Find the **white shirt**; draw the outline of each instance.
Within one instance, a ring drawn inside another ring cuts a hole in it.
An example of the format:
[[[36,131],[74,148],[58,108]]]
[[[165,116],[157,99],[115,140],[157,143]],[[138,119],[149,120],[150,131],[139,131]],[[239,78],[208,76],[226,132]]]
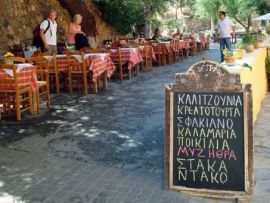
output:
[[[226,18],[224,20],[220,20],[218,21],[218,25],[220,33],[220,38],[227,38],[231,37],[231,33],[233,29],[232,27],[233,25],[230,19]]]
[[[50,21],[50,27],[45,34],[45,38],[47,43],[49,44],[47,45],[51,45],[56,46],[57,44],[57,24],[55,21],[54,23],[48,18],[49,19],[45,20],[40,24],[40,29],[44,30],[45,31],[47,29],[48,25],[48,20]]]

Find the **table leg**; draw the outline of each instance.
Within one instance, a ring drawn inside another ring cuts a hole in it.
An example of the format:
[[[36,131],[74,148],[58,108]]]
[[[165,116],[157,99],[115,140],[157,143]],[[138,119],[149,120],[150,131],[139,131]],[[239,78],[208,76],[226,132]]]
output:
[[[33,100],[32,98],[33,104],[33,115],[37,114],[38,110],[37,107],[38,109],[37,100],[37,92],[33,92],[33,98],[32,96]]]
[[[98,81],[97,79],[94,83],[94,93],[97,94],[98,92]]]
[[[162,54],[162,65],[166,66],[166,54]]]
[[[128,78],[131,79],[132,75],[131,76],[132,72],[131,74],[131,69],[129,69],[128,72]]]
[[[107,69],[103,74],[103,89],[108,89],[108,84],[107,73]]]
[[[139,76],[139,65],[136,65],[136,76]]]
[[[101,90],[100,79],[101,81],[100,75],[98,78],[98,90]]]

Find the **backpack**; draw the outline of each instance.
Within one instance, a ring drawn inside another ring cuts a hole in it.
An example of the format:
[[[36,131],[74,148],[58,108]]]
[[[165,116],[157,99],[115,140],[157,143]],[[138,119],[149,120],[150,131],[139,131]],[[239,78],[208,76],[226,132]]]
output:
[[[40,24],[38,24],[35,28],[33,32],[33,37],[32,46],[36,46],[38,48],[44,48],[44,44],[40,36]],[[47,20],[48,21],[48,25],[44,33],[45,35],[47,31],[48,31],[50,27],[50,22],[51,21]]]

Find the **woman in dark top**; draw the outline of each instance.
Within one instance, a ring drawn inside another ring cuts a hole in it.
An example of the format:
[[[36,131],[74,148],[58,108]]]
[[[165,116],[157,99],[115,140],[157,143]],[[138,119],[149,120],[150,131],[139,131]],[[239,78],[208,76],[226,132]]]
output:
[[[155,30],[154,37],[153,35],[152,40],[162,40],[162,37],[160,28],[156,28]]]

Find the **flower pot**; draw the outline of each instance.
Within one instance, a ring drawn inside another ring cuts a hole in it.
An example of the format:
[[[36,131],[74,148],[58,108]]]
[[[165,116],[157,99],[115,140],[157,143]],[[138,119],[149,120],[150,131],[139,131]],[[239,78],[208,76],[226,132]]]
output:
[[[253,44],[255,49],[257,49],[261,47],[262,47],[262,41],[255,41],[257,42],[253,42],[255,43]]]
[[[254,48],[254,45],[252,44],[245,44],[245,49],[247,53],[249,53],[253,52]]]
[[[234,55],[235,59],[242,59],[244,55],[244,50],[242,49],[234,49]]]
[[[226,57],[224,58],[226,63],[234,63],[235,61],[235,57],[233,56],[228,56],[230,57]]]

